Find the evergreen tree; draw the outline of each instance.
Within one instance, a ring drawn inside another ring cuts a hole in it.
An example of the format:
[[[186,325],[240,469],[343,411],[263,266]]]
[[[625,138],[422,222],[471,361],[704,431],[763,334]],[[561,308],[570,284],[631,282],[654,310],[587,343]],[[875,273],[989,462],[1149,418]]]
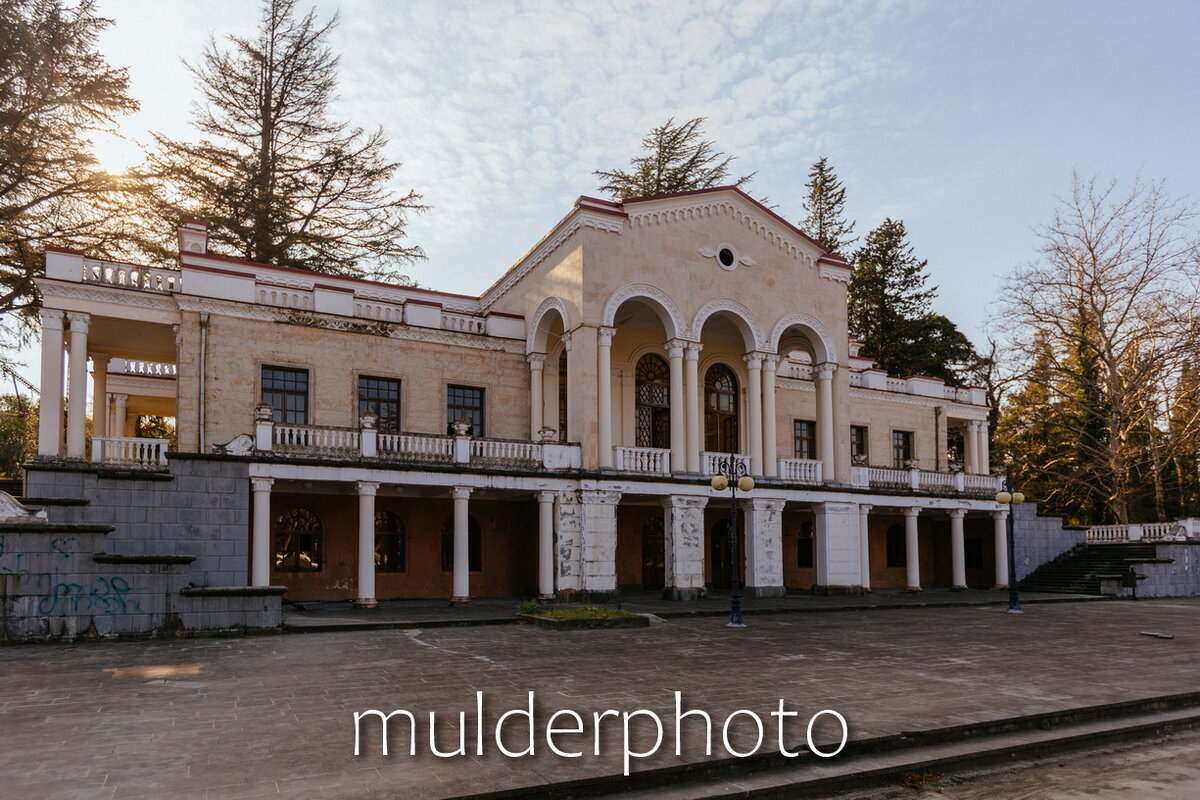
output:
[[[799,227],[823,246],[828,251],[839,254],[848,253],[855,240],[852,235],[855,223],[845,219],[844,209],[845,201],[845,188],[828,162],[827,157],[822,157],[812,165],[807,186],[808,191],[802,206],[806,215]]]
[[[716,150],[714,142],[704,139],[702,125],[707,119],[702,116],[677,125],[673,117],[649,133],[642,141],[644,154],[633,159],[628,170],[618,168],[610,171],[596,171],[592,173],[605,181],[599,188],[615,200],[715,187],[729,184],[729,167],[734,158]],[[734,180],[732,184],[741,188],[753,178],[754,172]]]
[[[173,231],[181,218],[194,217],[209,221],[209,240],[216,250],[257,261],[341,275],[401,278],[396,270],[424,254],[405,239],[406,215],[424,210],[416,192],[395,193],[387,186],[401,164],[385,157],[388,141],[380,129],[370,133],[330,118],[329,105],[334,98],[338,60],[326,43],[337,18],[320,24],[313,10],[299,17],[294,0],[263,0],[260,26],[254,38],[230,36],[224,48],[212,39],[198,64],[190,66],[202,96],[192,122],[203,137],[199,142],[179,142],[155,133],[155,147],[141,173],[155,196],[144,244],[152,254],[167,258],[173,250]]]
[[[93,153],[91,135],[115,128],[117,118],[137,109],[137,103],[128,96],[129,79],[126,69],[111,67],[97,49],[98,35],[112,23],[98,15],[93,0],[82,0],[72,8],[59,0],[5,0],[0,3],[0,315],[14,338],[5,338],[0,347],[18,346],[32,334],[40,301],[33,279],[44,272],[44,248],[48,245],[75,247],[96,255],[112,257],[119,249],[116,221],[126,213],[119,203],[122,180],[101,170]],[[0,371],[7,371],[11,362],[0,358]]]

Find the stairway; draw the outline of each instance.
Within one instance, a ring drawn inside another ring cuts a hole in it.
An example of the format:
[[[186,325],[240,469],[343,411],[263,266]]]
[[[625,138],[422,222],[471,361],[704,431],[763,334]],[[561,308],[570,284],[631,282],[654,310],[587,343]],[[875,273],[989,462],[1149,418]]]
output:
[[[1100,544],[1081,544],[1047,562],[1021,581],[1020,588],[1024,591],[1100,595],[1100,576],[1117,576],[1127,571],[1131,563],[1156,559],[1156,548],[1154,544],[1132,543],[1104,543]]]

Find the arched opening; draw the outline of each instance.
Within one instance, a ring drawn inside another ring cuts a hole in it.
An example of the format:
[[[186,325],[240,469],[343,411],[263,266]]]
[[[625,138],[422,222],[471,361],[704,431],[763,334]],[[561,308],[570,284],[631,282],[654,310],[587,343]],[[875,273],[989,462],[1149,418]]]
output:
[[[276,518],[273,528],[274,551],[275,555],[274,566],[275,570],[283,572],[305,572],[320,571],[323,566],[323,527],[317,515],[307,508],[300,507],[285,511]]]
[[[738,381],[732,370],[728,366],[719,363],[711,366],[705,373],[704,449],[709,452],[732,453],[739,453],[738,388]]]
[[[557,364],[558,369],[557,376],[557,427],[558,441],[563,442],[568,441],[568,400],[569,396],[567,380],[568,370],[568,352],[564,346],[560,353]]]
[[[635,394],[635,446],[665,449],[670,448],[670,377],[669,366],[665,359],[655,354],[645,354],[639,360],[636,367]]]
[[[468,568],[470,572],[482,572],[482,539],[481,528],[476,518],[472,515],[468,517]],[[441,558],[443,572],[453,572],[454,562],[454,519],[452,515],[446,519],[442,527],[442,535]]]
[[[377,511],[375,515],[375,567],[377,571],[394,572],[406,572],[407,554],[405,528],[402,520],[392,511]]]

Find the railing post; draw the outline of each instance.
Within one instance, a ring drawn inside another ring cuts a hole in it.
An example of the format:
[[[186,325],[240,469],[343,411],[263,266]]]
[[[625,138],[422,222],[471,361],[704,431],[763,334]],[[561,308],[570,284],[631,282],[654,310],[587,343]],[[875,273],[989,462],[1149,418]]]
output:
[[[360,426],[360,453],[363,458],[376,458],[378,454],[378,433],[377,428],[378,416],[369,412],[360,416],[359,422]]]
[[[911,489],[916,490],[920,489],[920,483],[919,481],[920,473],[919,469],[913,467],[909,469],[909,484]]]
[[[454,435],[453,458],[454,463],[460,463],[464,464],[469,463],[471,459],[470,452],[471,438],[468,434],[470,427],[468,423],[461,421],[457,421],[452,424]]]
[[[268,404],[263,403],[256,406],[255,411],[255,449],[261,451],[268,452],[272,450],[273,444],[273,408]]]
[[[954,487],[957,492],[961,493],[965,492],[965,478],[964,474],[961,470],[957,470],[953,473]]]
[[[813,466],[815,481],[815,483],[820,484],[824,482],[823,466],[823,462],[817,461]]]
[[[93,437],[91,447],[91,463],[101,463],[103,456],[103,447],[104,437]]]
[[[1143,537],[1143,529],[1141,524],[1131,524],[1127,526],[1127,537],[1129,541],[1140,541]]]
[[[618,470],[625,470],[625,451],[623,447],[614,448],[614,467]]]

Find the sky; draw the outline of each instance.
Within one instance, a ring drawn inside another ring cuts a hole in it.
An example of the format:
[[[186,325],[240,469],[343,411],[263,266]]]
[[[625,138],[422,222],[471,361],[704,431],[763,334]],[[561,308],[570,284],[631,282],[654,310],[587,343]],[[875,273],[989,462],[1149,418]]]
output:
[[[888,217],[902,219],[940,294],[934,304],[980,345],[1004,275],[1038,257],[1037,227],[1050,221],[1058,195],[1069,193],[1073,172],[1130,182],[1134,177],[1165,178],[1174,194],[1200,196],[1200,46],[1200,2],[1104,1],[896,2],[889,0],[768,1],[504,0],[323,0],[314,4],[320,16],[341,15],[329,44],[342,55],[336,117],[388,134],[390,157],[403,162],[394,185],[422,193],[430,211],[411,220],[407,233],[429,256],[408,271],[422,286],[478,295],[552,227],[579,194],[599,194],[593,171],[627,165],[647,131],[669,118],[706,117],[706,135],[735,159],[734,173],[757,172],[748,190],[797,222],[811,163],[826,155],[847,188],[847,212],[861,236]],[[187,140],[196,90],[182,60],[197,60],[208,38],[253,32],[259,7],[248,0],[98,0],[99,11],[115,22],[100,45],[112,65],[127,66],[141,110],[123,121],[123,141],[102,141],[97,155],[112,169],[134,164],[150,130]]]

